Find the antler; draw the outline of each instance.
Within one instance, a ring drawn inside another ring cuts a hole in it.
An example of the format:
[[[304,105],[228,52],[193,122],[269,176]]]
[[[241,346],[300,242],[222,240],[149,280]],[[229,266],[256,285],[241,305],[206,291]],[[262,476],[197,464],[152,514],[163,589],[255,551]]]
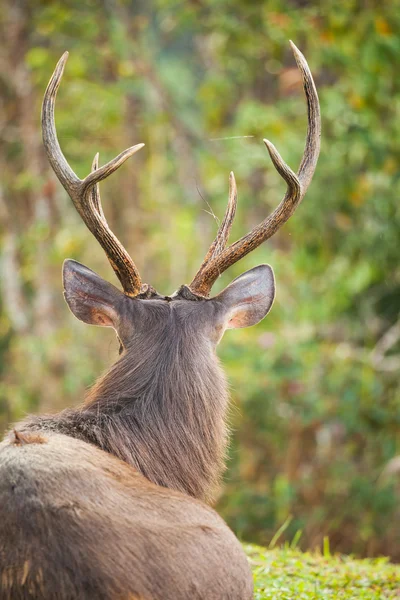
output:
[[[313,177],[319,154],[321,129],[320,110],[318,96],[310,70],[304,57],[294,44],[290,42],[297,65],[301,73],[308,107],[308,127],[305,148],[297,176],[282,159],[280,155],[272,143],[263,139],[275,168],[287,184],[287,191],[280,204],[267,218],[236,242],[225,248],[235,213],[236,205],[236,190],[233,172],[230,176],[230,191],[228,205],[223,222],[218,231],[216,238],[210,247],[200,268],[189,286],[190,290],[197,295],[207,296],[219,275],[236,262],[249,253],[270,237],[288,220],[302,200]]]
[[[139,294],[142,287],[140,275],[133,261],[123,246],[110,229],[105,218],[101,204],[98,183],[113,173],[131,156],[145,145],[139,144],[127,149],[102,167],[98,168],[98,153],[95,157],[92,166],[92,172],[82,180],[73,171],[66,160],[62,152],[57,138],[54,114],[55,100],[69,52],[65,52],[59,61],[49,82],[44,97],[42,109],[42,131],[44,146],[50,163],[59,180],[69,195],[74,205],[85,224],[98,241],[104,250],[110,263],[122,285],[125,294],[133,297]]]

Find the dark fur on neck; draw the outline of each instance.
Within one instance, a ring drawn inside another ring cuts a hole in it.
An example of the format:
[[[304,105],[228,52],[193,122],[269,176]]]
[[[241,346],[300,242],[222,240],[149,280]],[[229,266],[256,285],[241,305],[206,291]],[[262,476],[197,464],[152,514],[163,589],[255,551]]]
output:
[[[156,484],[182,491],[200,499],[212,500],[223,468],[227,435],[225,423],[227,404],[226,382],[210,342],[202,337],[195,345],[186,341],[191,338],[186,334],[184,323],[171,320],[166,327],[175,329],[166,331],[156,343],[150,345],[146,334],[135,337],[135,343],[89,392],[85,404],[77,409],[68,409],[55,416],[32,417],[18,429],[52,430],[87,441],[120,458],[133,466]]]

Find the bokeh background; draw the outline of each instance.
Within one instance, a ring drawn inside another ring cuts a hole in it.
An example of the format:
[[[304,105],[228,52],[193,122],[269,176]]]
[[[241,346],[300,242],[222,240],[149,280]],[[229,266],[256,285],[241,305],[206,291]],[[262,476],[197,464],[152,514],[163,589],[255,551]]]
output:
[[[28,412],[51,411],[79,403],[97,376],[116,359],[118,347],[113,331],[88,327],[73,319],[63,301],[60,275],[63,258],[75,258],[117,283],[102,251],[78,217],[44,157],[40,133],[41,97],[57,60],[67,48],[71,53],[58,97],[56,116],[60,142],[73,168],[83,178],[97,150],[103,163],[130,145],[145,141],[146,147],[102,185],[103,204],[110,225],[129,250],[145,279],[165,294],[190,281],[216,231],[226,205],[229,171],[235,171],[239,192],[239,210],[231,238],[242,235],[274,209],[286,188],[271,164],[261,139],[268,136],[294,170],[301,159],[306,129],[306,107],[300,79],[288,42],[292,38],[307,57],[318,87],[323,118],[322,152],[314,179],[305,200],[289,223],[268,242],[228,271],[215,286],[216,292],[244,270],[263,262],[273,264],[277,280],[277,300],[268,318],[256,327],[227,333],[218,351],[231,383],[234,406],[231,415],[233,434],[229,465],[217,508],[242,539],[267,544],[282,526],[282,539],[305,548],[319,546],[328,535],[331,549],[361,555],[387,555],[400,560],[400,267],[400,2],[349,1],[335,2],[215,0],[138,0],[76,1],[2,0],[0,15],[0,374],[0,433]]]

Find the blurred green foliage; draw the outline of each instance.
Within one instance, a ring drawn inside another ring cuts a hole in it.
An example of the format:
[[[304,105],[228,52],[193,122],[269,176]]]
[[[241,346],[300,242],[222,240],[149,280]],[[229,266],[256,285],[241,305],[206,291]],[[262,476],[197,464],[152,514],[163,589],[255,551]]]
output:
[[[287,41],[292,38],[306,56],[319,90],[323,120],[322,152],[313,183],[297,214],[273,239],[229,270],[214,287],[219,290],[243,270],[268,261],[276,271],[278,296],[271,315],[255,328],[227,333],[219,351],[232,387],[234,406],[231,417],[233,440],[228,470],[218,509],[243,539],[265,544],[289,515],[294,516],[285,533],[289,540],[301,529],[300,546],[315,547],[328,535],[333,549],[367,555],[387,554],[399,560],[400,426],[400,274],[399,261],[400,217],[400,2],[302,2],[226,0],[76,1],[58,2],[6,0],[0,16],[0,32],[4,50],[0,62],[0,227],[1,285],[0,308],[0,429],[4,429],[27,412],[53,410],[82,401],[85,387],[115,358],[118,346],[110,332],[88,328],[74,320],[63,303],[59,273],[64,257],[77,258],[112,281],[113,275],[100,249],[82,224],[48,166],[40,142],[40,100],[55,63],[67,48],[70,56],[58,98],[56,114],[60,143],[79,176],[86,175],[97,150],[103,163],[131,144],[146,142],[146,147],[101,187],[103,202],[109,221],[134,258],[145,280],[167,294],[191,279],[217,228],[209,207],[220,218],[225,210],[229,170],[234,170],[239,188],[239,209],[232,237],[240,236],[275,207],[284,192],[284,185],[270,163],[261,138],[270,138],[293,169],[302,156],[306,124],[306,109],[300,79]]]

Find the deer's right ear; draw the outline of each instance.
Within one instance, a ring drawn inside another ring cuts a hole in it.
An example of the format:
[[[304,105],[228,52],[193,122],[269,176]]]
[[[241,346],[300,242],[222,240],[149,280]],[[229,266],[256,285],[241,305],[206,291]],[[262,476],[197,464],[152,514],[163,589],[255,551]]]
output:
[[[64,261],[63,270],[63,275],[64,297],[72,313],[80,320],[88,324],[117,328],[119,320],[119,313],[118,308],[125,295],[111,284],[107,282],[94,272],[78,262],[69,259]]]
[[[239,328],[251,326],[257,323],[263,319],[269,311],[273,303],[275,296],[275,282],[272,268],[268,265],[264,264],[249,270],[237,278],[215,298],[224,305],[224,320],[226,329]]]

